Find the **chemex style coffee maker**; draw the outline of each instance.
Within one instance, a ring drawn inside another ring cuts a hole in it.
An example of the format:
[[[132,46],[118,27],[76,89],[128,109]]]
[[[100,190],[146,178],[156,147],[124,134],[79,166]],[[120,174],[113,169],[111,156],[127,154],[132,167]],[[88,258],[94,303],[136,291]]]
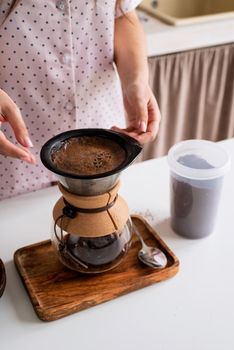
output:
[[[45,167],[57,175],[62,196],[55,205],[53,211],[53,218],[52,241],[60,261],[69,268],[84,273],[100,273],[116,267],[127,253],[131,243],[132,227],[127,203],[118,193],[120,185],[119,178],[122,171],[133,162],[142,149],[141,145],[135,140],[123,134],[103,129],[78,129],[59,134],[46,142],[41,151],[41,159]]]

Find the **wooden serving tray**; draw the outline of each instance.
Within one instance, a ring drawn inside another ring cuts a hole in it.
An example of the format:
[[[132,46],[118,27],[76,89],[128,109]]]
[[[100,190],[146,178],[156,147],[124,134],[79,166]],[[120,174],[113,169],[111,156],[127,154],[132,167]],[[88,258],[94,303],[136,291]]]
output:
[[[136,236],[134,235],[131,247],[128,253],[120,265],[112,270],[101,274],[89,275],[83,274],[70,270],[62,265],[55,253],[50,240],[45,241],[18,249],[14,255],[15,264],[18,271],[30,298],[36,313],[41,320],[46,321],[52,321],[96,305],[113,299],[120,296],[171,277],[177,273],[179,266],[179,262],[177,258],[153,229],[142,217],[135,215],[131,217],[147,243],[158,247],[163,250],[168,259],[168,264],[164,269],[160,270],[153,269],[144,265],[138,260],[137,255],[141,245]]]

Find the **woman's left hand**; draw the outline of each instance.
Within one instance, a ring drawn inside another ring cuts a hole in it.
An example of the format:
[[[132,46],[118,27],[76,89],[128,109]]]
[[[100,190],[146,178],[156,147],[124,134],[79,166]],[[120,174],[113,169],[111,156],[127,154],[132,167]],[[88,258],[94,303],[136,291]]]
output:
[[[124,104],[127,116],[127,128],[123,129],[119,128],[115,126],[112,129],[119,132],[122,132],[138,140],[141,144],[145,144],[154,140],[158,132],[161,116],[157,102],[149,85],[141,82],[136,82],[138,83],[133,83],[126,87],[123,92],[124,100]]]

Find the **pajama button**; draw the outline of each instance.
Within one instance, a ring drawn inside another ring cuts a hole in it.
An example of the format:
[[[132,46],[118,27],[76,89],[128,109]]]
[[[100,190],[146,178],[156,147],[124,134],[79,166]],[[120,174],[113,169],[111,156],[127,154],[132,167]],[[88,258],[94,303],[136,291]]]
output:
[[[65,2],[66,1],[60,0],[58,2],[57,0],[56,7],[56,8],[62,11],[65,10],[66,5]]]
[[[65,64],[70,64],[71,62],[71,55],[67,53],[65,53],[62,57],[62,63]]]
[[[65,109],[68,111],[72,111],[74,108],[74,104],[73,106],[72,102],[68,101],[65,105]]]

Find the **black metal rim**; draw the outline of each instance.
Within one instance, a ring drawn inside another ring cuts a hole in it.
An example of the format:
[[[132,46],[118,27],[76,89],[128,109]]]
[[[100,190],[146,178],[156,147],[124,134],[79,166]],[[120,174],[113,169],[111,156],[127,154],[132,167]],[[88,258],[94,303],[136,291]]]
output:
[[[4,265],[1,259],[0,260],[0,297],[1,297],[4,291],[6,284],[6,274]]]
[[[102,178],[113,175],[121,171],[131,164],[139,153],[141,152],[142,148],[140,143],[134,139],[124,134],[116,132],[111,130],[95,128],[90,128],[86,129],[77,129],[61,133],[55,136],[46,142],[43,146],[41,150],[40,155],[41,160],[45,167],[54,173],[66,177],[77,179],[88,179],[86,180]],[[61,143],[73,137],[78,137],[81,136],[98,136],[112,140],[116,142],[125,150],[126,154],[126,159],[116,168],[111,171],[99,174],[91,175],[76,175],[64,172],[56,168],[53,163],[50,156],[52,152],[61,145]]]

